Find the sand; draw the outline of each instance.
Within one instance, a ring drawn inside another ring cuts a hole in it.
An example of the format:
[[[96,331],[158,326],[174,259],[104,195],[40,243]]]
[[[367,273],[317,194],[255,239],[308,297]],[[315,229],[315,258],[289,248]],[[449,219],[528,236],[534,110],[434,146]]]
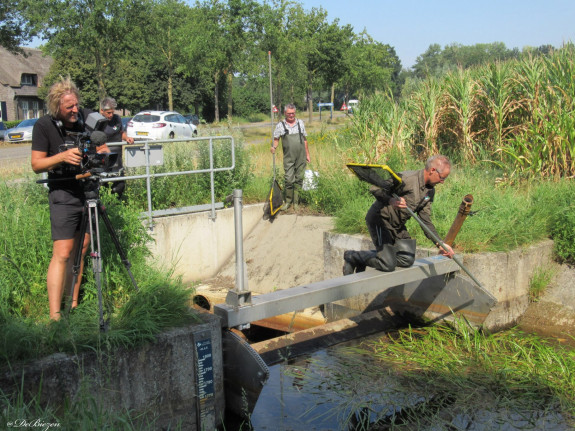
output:
[[[329,217],[280,213],[273,222],[261,220],[249,234],[244,241],[244,257],[247,267],[247,288],[256,293],[263,293],[324,280],[324,267],[323,240],[324,232],[332,230],[333,224],[333,218]],[[206,282],[212,286],[231,288],[235,284],[235,255],[223,268],[215,279]]]

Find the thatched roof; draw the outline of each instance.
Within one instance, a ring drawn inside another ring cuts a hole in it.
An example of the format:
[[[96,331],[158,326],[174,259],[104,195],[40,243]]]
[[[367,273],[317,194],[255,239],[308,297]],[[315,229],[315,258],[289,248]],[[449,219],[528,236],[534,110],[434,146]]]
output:
[[[19,54],[14,54],[5,49],[4,47],[0,46],[0,84],[12,87],[20,87],[22,74],[35,74],[38,78],[38,86],[41,86],[44,77],[48,72],[53,61],[52,57],[44,56],[41,50],[29,48],[23,48],[26,56]]]

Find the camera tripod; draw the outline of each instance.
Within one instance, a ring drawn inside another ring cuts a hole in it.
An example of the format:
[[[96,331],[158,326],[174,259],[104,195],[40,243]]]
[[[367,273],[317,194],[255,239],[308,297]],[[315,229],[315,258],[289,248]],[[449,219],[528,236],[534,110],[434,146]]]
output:
[[[99,193],[100,183],[98,178],[93,176],[84,179],[84,191],[86,199],[84,204],[79,235],[76,240],[75,249],[76,254],[74,258],[73,267],[73,277],[69,295],[70,301],[68,312],[71,308],[74,288],[78,278],[82,260],[82,249],[85,236],[89,228],[90,240],[90,256],[97,289],[99,309],[99,323],[101,332],[107,330],[107,324],[104,319],[102,289],[101,281],[102,265],[101,244],[100,240],[99,217],[101,217],[130,278],[133,285],[137,291],[138,287],[134,277],[131,271],[131,264],[122,248],[118,237],[113,227],[105,208],[102,204],[99,198]]]

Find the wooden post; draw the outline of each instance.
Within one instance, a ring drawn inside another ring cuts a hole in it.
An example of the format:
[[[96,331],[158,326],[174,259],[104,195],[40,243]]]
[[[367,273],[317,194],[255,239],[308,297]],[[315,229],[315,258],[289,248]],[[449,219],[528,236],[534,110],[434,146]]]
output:
[[[456,236],[458,233],[470,211],[471,206],[473,202],[473,197],[470,193],[464,197],[454,221],[452,225],[445,238],[444,242],[449,245],[452,246]]]

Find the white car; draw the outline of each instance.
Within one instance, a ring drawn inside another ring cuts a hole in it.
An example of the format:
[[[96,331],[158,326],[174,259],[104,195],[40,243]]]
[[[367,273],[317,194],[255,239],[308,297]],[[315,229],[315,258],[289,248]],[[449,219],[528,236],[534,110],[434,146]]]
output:
[[[177,139],[193,137],[197,134],[197,127],[178,113],[173,111],[142,111],[135,115],[127,124],[126,129],[128,137],[132,137],[136,140],[158,140]]]
[[[28,141],[32,141],[32,132],[34,125],[38,119],[34,118],[35,119],[28,119],[21,122],[15,127],[5,131],[4,140],[10,143],[16,143]]]

